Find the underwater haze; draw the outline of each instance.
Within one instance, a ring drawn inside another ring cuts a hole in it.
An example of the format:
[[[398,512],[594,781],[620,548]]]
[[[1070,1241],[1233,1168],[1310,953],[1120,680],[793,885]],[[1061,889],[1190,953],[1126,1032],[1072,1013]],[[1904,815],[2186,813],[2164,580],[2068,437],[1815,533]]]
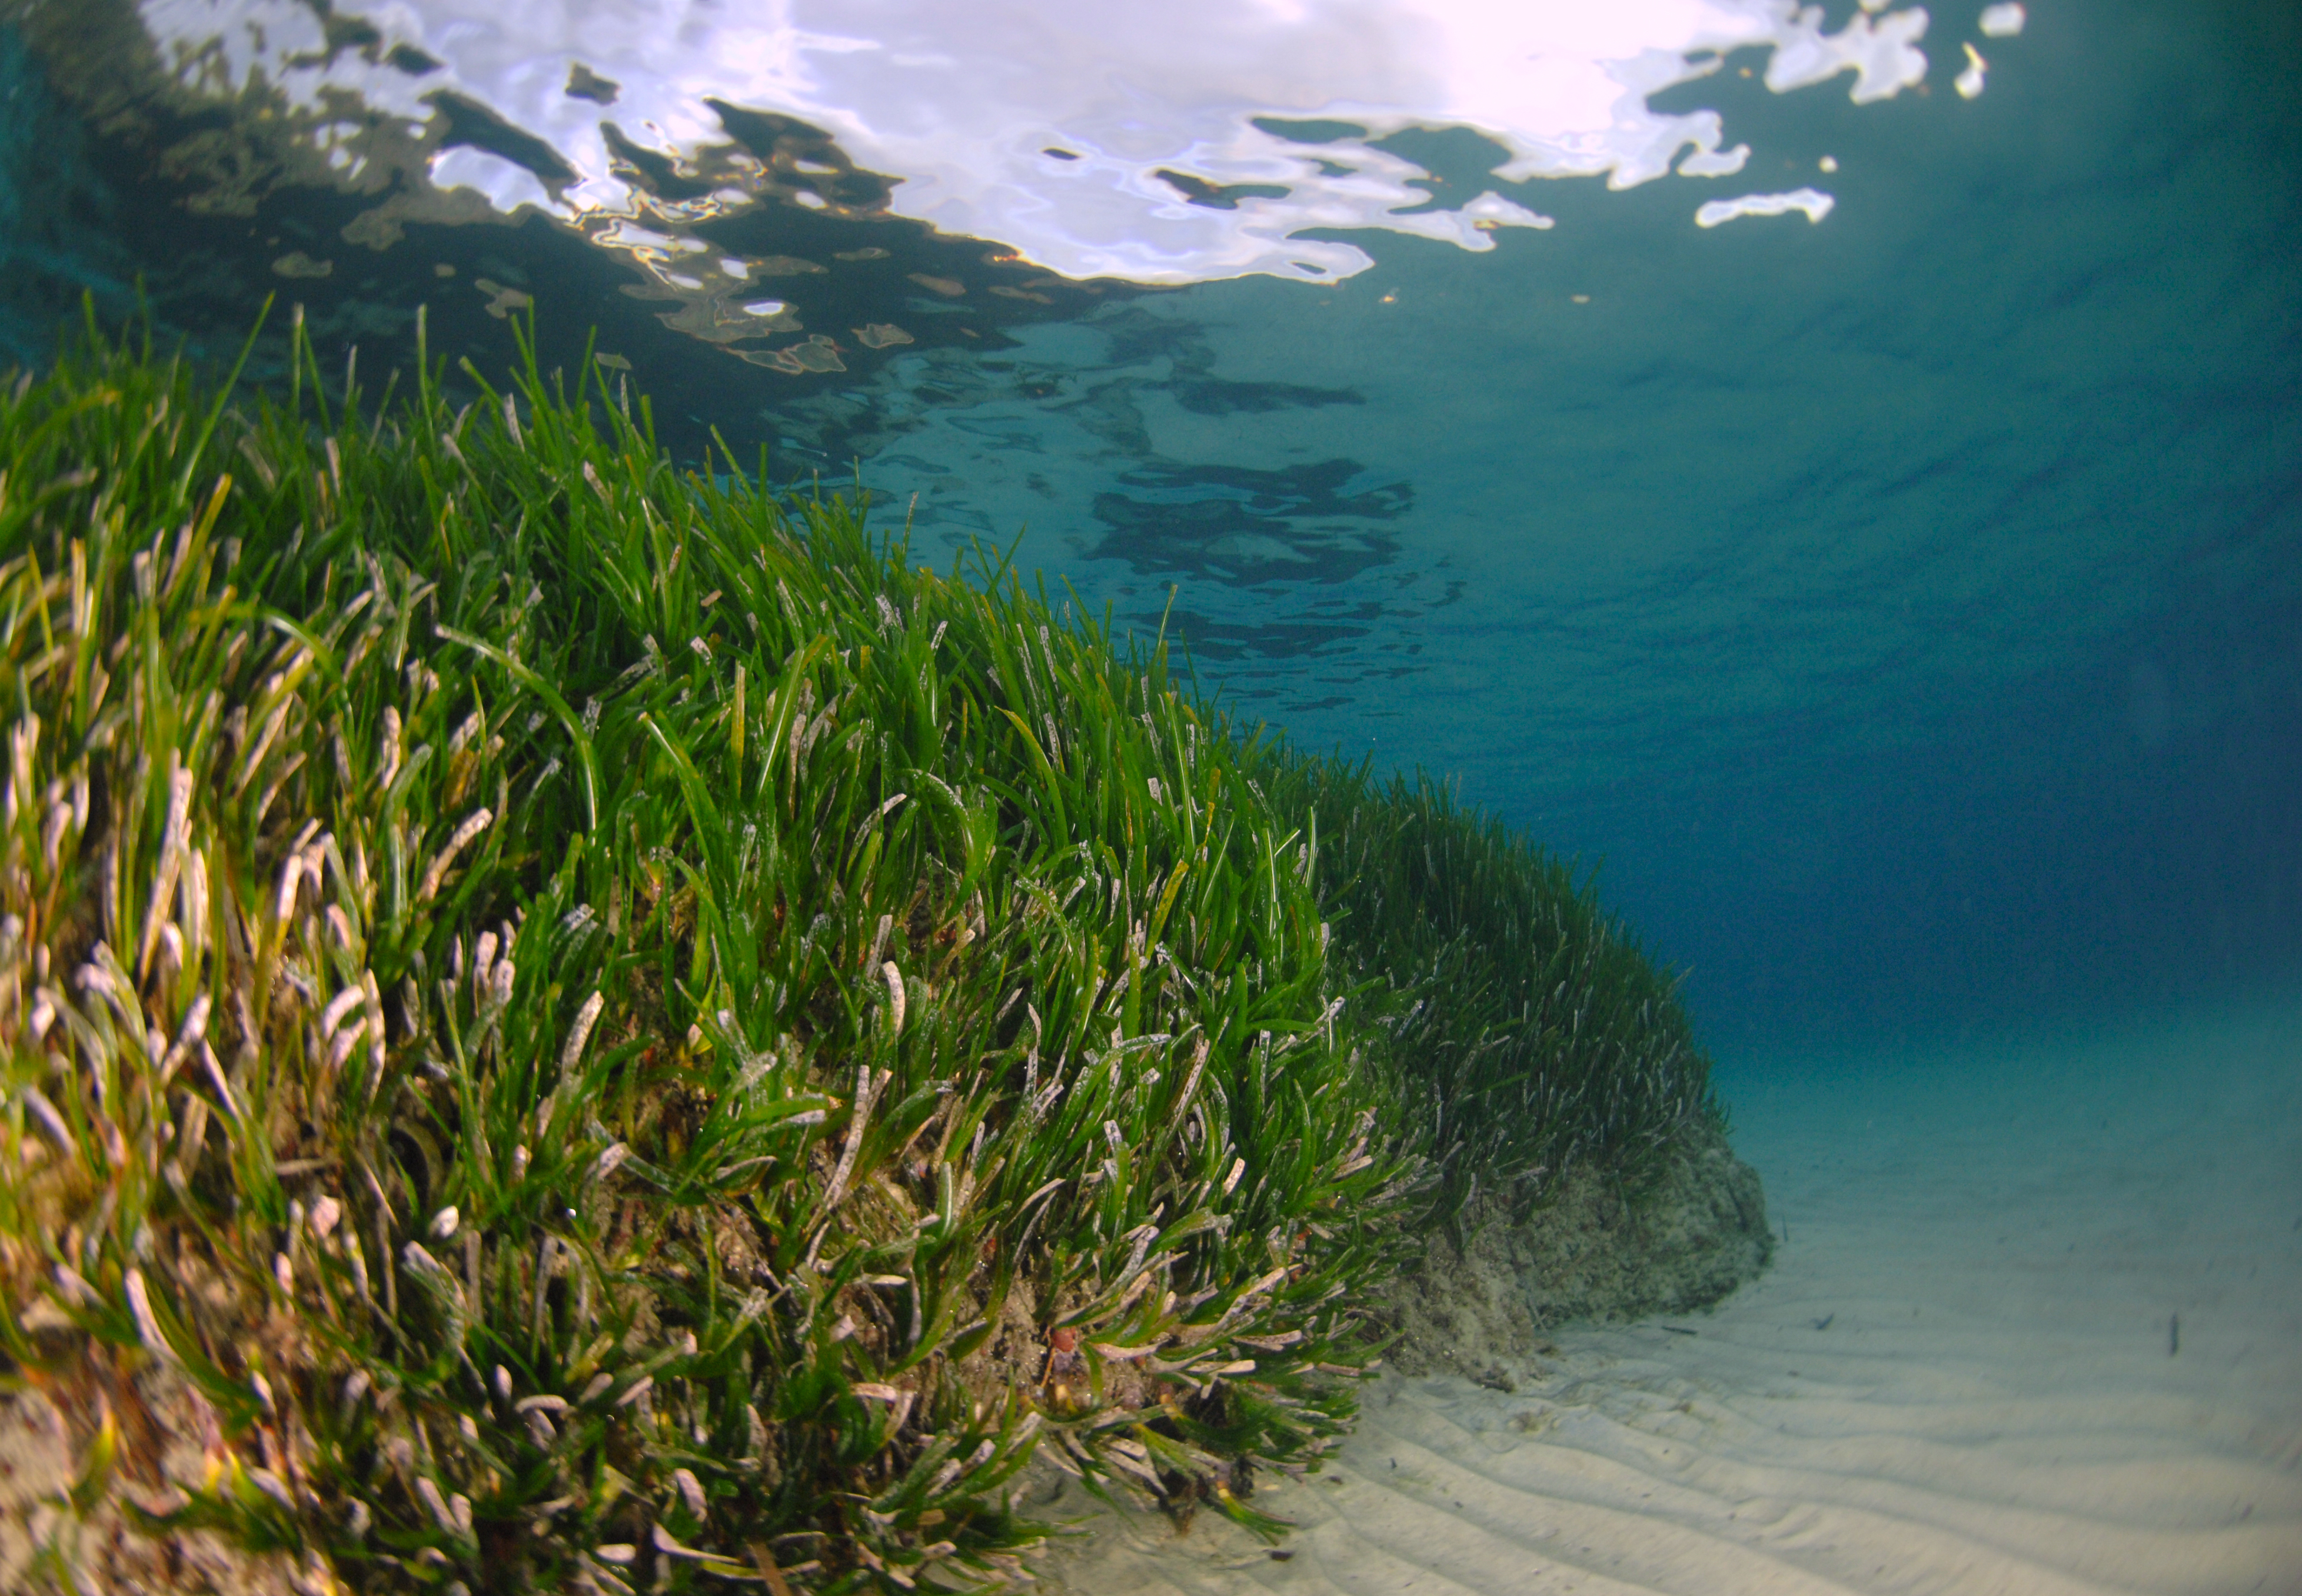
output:
[[[532,309],[547,368],[585,359],[651,396],[666,441],[693,461],[714,432],[785,483],[860,481],[936,561],[981,540],[1135,630],[1180,637],[1202,685],[1304,746],[1447,777],[1465,797],[1582,864],[1683,989],[1750,1158],[1793,1231],[1731,1362],[1670,1364],[1695,1338],[1560,1343],[1656,1394],[1779,1386],[1782,1325],[1947,1323],[1942,1341],[1872,1343],[1881,1358],[1961,1346],[1962,1446],[2011,1392],[2077,1405],[2175,1375],[2228,1468],[2160,1525],[2145,1483],[2060,1488],[2028,1529],[1962,1519],[1928,1550],[1840,1526],[1839,1541],[1908,1558],[1915,1589],[2302,1589],[2302,8],[2289,0],[2026,0],[2022,5],[1731,0],[1177,0],[1172,4],[366,0],[18,0],[0,4],[0,360],[42,360],[82,298],[226,359],[273,295],[368,381],[412,360],[420,307],[431,345],[498,375]],[[1278,1589],[1372,1589],[1340,1573],[1398,1515],[1387,1557],[1428,1570],[1431,1519],[1486,1502],[1432,1487],[1316,1524]],[[2216,1540],[2196,1565],[2134,1546],[2095,1563],[1961,1563],[1956,1547],[2045,1545],[2129,1521]],[[1371,1421],[1439,1479],[1503,1431],[1461,1393]],[[1080,1590],[1248,1589],[1206,1550],[1077,1574]],[[2153,1475],[2141,1399],[2035,1430]],[[1701,1560],[1620,1575],[1655,1589],[1806,1589]],[[1497,1522],[1573,1488],[1572,1469],[1494,1484]],[[2050,1399],[2043,1347],[2118,1343]],[[1463,1588],[1515,1588],[1516,1543],[1449,1575]],[[1581,1531],[1639,1545],[1634,1490]],[[287,317],[274,311],[250,370],[282,370]],[[1629,1436],[1647,1421],[1610,1396],[1591,1409]],[[1792,1469],[1752,1442],[1734,1467]],[[1808,1574],[1874,1589],[1824,1557]],[[1838,1397],[1884,1376],[1849,1363]]]

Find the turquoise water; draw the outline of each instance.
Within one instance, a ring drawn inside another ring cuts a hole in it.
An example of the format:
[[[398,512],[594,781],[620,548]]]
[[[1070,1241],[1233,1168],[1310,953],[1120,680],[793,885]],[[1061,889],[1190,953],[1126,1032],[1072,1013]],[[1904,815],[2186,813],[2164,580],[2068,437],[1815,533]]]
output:
[[[172,86],[154,63],[232,8],[16,5],[0,21],[0,348],[36,359],[82,290],[122,315],[140,279],[162,331],[228,354],[268,292],[301,300],[333,360],[356,345],[369,381],[409,360],[419,304],[434,349],[499,368],[511,357],[511,298],[537,298],[546,363],[574,366],[592,328],[691,457],[712,427],[787,480],[861,478],[930,555],[987,538],[1132,625],[1181,632],[1204,684],[1307,744],[1450,774],[1466,794],[1586,862],[1655,952],[1684,968],[1702,1035],[1725,1061],[2150,1012],[2294,984],[2302,965],[2302,29],[2291,4],[2039,3],[2018,37],[1979,34],[1971,7],[1935,14],[1918,80],[1853,105],[1845,80],[1775,91],[1758,48],[1648,100],[1655,117],[1715,112],[1744,170],[1608,187],[1599,177],[1493,178],[1525,129],[1431,111],[1315,128],[1316,63],[1273,88],[1299,176],[1279,174],[1231,98],[1194,106],[1181,66],[1135,131],[1075,106],[1000,143],[1012,97],[909,133],[862,100],[777,121],[775,96],[696,115],[781,175],[715,216],[710,165],[675,170],[680,128],[631,113],[614,170],[682,214],[697,251],[638,241],[544,190],[584,167],[597,98],[562,92],[567,44],[497,20],[486,78],[449,30],[404,57],[391,13],[336,6],[336,55],[417,95],[436,69],[467,85],[424,136],[441,177],[479,171],[496,189],[428,207],[403,173],[382,187],[250,130],[260,97]],[[1144,210],[1069,211],[1002,165],[971,190],[965,160],[1038,161],[1058,136],[1082,172],[1132,147],[1201,184]],[[1232,227],[1266,198],[1311,191],[1321,138],[1331,159],[1437,217],[1491,189],[1491,231],[1342,209],[1339,225]],[[832,341],[839,370],[730,360],[726,336],[785,313]],[[1833,209],[1695,225],[1704,198],[1819,185]],[[842,145],[901,154],[903,135],[961,164],[893,183]],[[605,78],[673,46],[602,32],[587,61]],[[1094,7],[1043,80],[1093,71]],[[1985,92],[1955,93],[1962,40],[1990,58]],[[1163,115],[1197,139],[1197,168],[1155,146]],[[1135,227],[1165,264],[1113,275]],[[841,13],[896,32],[899,6]]]

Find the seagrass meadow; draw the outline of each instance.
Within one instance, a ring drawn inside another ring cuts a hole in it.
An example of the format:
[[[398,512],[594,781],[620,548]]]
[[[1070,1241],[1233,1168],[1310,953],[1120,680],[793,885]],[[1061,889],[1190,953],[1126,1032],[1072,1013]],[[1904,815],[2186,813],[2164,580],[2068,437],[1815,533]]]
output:
[[[0,1339],[10,1390],[38,1393],[69,1421],[72,1474],[41,1509],[23,1577],[99,1589],[99,1521],[155,1547],[200,1535],[309,1588],[471,1592],[977,1588],[1022,1577],[1048,1526],[1017,1495],[1027,1467],[1281,1532],[1252,1500],[1257,1471],[1316,1469],[1389,1334],[1379,1289],[1476,1211],[1536,1211],[1576,1167],[1637,1192],[1724,1123],[1675,989],[1558,861],[1452,802],[1443,786],[1305,755],[1172,676],[1164,638],[1125,639],[979,553],[937,575],[857,495],[774,492],[760,462],[670,460],[640,399],[526,363],[501,386],[440,361],[374,396],[317,365],[298,323],[292,379],[261,393],[93,325],[52,365],[0,387],[0,678],[8,694],[0,897]]]

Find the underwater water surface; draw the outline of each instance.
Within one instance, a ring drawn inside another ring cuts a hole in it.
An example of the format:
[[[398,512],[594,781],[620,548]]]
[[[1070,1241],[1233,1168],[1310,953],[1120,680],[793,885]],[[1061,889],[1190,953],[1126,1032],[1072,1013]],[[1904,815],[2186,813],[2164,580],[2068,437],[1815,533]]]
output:
[[[0,6],[0,353],[37,360],[80,298],[228,357],[269,295],[298,304],[323,354],[375,380],[411,358],[419,306],[432,348],[498,371],[532,310],[547,367],[585,359],[649,393],[669,446],[694,459],[714,433],[788,483],[861,482],[924,559],[987,542],[1122,624],[1182,638],[1200,683],[1305,746],[1445,775],[1473,802],[1589,867],[1651,952],[1676,968],[1720,1080],[1815,1215],[1914,1059],[1948,1058],[1886,1167],[1921,1173],[1977,1104],[2068,1153],[2088,1090],[2155,1106],[2100,1117],[2100,1158],[2006,1153],[2012,1206],[2114,1203],[2118,1170],[2196,1170],[2228,1122],[2249,1126],[2247,1180],[2184,1184],[2200,1206],[2259,1201],[2244,1247],[2302,1224],[2292,1011],[2302,966],[2302,11],[2289,0],[2041,0],[2021,6],[1847,4],[1071,5],[477,5],[20,0]],[[2097,1072],[2037,1063],[2063,1037],[2245,1012],[2222,1050],[2106,1046]],[[1937,1231],[1982,1223],[1976,1188],[1943,1189]],[[249,369],[279,371],[285,316],[276,308]],[[2125,1300],[2157,1357],[2170,1307]],[[2292,1591],[2284,1541],[2247,1553]],[[2141,1151],[2153,1125],[2180,1121],[2197,1139]],[[2172,1221],[2147,1232],[2153,1259],[2183,1250]],[[2281,1298],[2264,1336],[2302,1329]]]
[[[428,305],[433,344],[500,366],[517,307],[535,297],[550,357],[579,359],[584,334],[653,397],[668,440],[693,453],[712,426],[785,478],[860,479],[905,514],[923,553],[987,539],[1132,626],[1180,634],[1204,681],[1304,743],[1447,774],[1466,795],[1586,862],[1688,988],[1717,1047],[1905,1035],[2180,1000],[2290,978],[2302,948],[2302,510],[2298,509],[2297,29],[2292,7],[2049,3],[2012,13],[1743,7],[1554,8],[1244,12],[1138,38],[1131,14],[977,8],[982,28],[894,5],[763,13],[525,10],[518,22],[453,7],[18,6],[1,37],[8,345],[32,353],[83,288],[118,315],[140,280],[164,327],[223,352],[276,292],[373,375],[409,355],[416,306]],[[1752,195],[1824,197],[1776,216],[1701,210]]]

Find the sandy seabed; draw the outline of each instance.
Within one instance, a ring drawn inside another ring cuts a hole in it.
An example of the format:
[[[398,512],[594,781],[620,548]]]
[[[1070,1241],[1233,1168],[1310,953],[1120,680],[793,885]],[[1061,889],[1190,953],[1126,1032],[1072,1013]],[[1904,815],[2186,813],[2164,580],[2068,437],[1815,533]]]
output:
[[[1208,1515],[1180,1538],[1155,1515],[1094,1511],[1092,1539],[1054,1558],[1044,1583],[1075,1596],[1228,1596],[1248,1592],[1545,1596],[1551,1592],[1822,1593],[2302,1592],[2302,1002],[2289,999],[2123,1032],[1899,1056],[1752,1065],[1725,1079],[1739,1153],[1761,1170],[1785,1243],[1769,1272],[1710,1314],[1558,1331],[1507,1393],[1450,1377],[1371,1382],[1358,1430],[1323,1474],[1260,1491],[1257,1504],[1299,1525],[1280,1554]]]

